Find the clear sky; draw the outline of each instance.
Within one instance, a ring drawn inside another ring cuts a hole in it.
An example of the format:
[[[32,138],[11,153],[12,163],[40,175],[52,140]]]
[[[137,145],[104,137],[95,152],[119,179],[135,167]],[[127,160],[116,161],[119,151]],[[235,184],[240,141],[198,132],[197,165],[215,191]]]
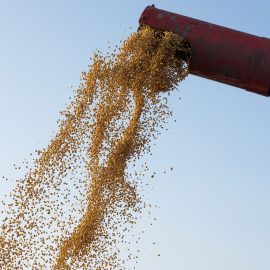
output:
[[[161,207],[153,211],[157,220],[152,227],[145,225],[140,262],[136,269],[143,270],[218,270],[270,270],[270,264],[270,124],[270,106],[269,99],[261,96],[194,76],[189,76],[170,100],[174,115],[168,126],[169,130],[160,137],[149,161],[151,170],[158,173],[152,185],[154,189],[149,192],[149,200],[156,202]],[[116,44],[130,33],[137,30],[139,16],[147,5],[154,4],[158,7],[167,10],[262,36],[270,37],[270,2],[266,0],[251,1],[247,0],[224,1],[210,0],[167,1],[123,0],[108,1],[102,0],[54,0],[40,1],[0,0],[0,121],[1,125],[0,140],[0,174],[9,177],[17,177],[13,167],[14,163],[20,164],[35,149],[45,147],[56,129],[56,124],[59,114],[72,92],[70,87],[78,85],[81,72],[87,69],[91,55],[95,49],[106,50],[109,42]],[[1,181],[1,197],[11,188]]]

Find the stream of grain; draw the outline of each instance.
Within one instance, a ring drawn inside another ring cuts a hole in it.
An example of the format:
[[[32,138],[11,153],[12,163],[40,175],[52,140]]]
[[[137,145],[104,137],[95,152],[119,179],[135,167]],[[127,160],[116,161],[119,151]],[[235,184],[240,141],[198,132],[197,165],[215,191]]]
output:
[[[118,49],[111,53],[94,53],[88,72],[82,73],[82,80],[74,98],[62,113],[58,131],[47,147],[39,151],[33,165],[19,181],[10,196],[11,202],[5,204],[6,210],[0,233],[0,268],[4,270],[43,270],[87,269],[96,270],[125,269],[125,263],[119,255],[118,245],[126,244],[124,233],[136,220],[136,215],[144,207],[137,186],[139,178],[131,175],[132,167],[139,158],[150,151],[151,141],[156,138],[170,114],[165,93],[173,90],[188,74],[188,64],[175,56],[176,49],[184,48],[184,41],[180,36],[170,33],[162,33],[146,27],[131,35]]]

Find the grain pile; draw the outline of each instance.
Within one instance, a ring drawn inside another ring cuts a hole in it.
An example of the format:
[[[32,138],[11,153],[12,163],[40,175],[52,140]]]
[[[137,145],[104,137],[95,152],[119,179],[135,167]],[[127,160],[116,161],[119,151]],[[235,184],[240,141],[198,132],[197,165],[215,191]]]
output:
[[[0,244],[0,268],[4,270],[27,269],[39,270],[46,269],[89,269],[94,270],[125,269],[125,261],[119,257],[118,245],[125,243],[124,233],[136,220],[136,215],[144,207],[137,189],[138,178],[131,175],[128,169],[145,153],[150,151],[150,141],[156,138],[170,113],[164,93],[172,90],[188,75],[188,65],[184,61],[175,58],[175,50],[184,46],[183,38],[171,33],[161,33],[146,27],[140,31],[131,35],[116,52],[104,54],[95,53],[88,72],[82,74],[82,82],[73,100],[62,114],[58,132],[46,148],[38,152],[33,166],[22,179],[18,180],[16,188],[11,192],[11,202],[6,203],[5,219],[1,227]],[[132,253],[126,257],[131,258]]]

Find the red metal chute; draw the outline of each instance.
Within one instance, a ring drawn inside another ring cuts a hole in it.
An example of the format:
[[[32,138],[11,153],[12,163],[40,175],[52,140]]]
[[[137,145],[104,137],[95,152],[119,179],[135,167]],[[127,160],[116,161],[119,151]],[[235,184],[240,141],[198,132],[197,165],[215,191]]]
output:
[[[146,25],[164,31],[170,31],[181,35],[189,42],[192,52],[190,67],[190,73],[199,76],[237,87],[266,96],[270,96],[270,39],[249,34],[220,26],[188,17],[158,9],[153,6],[148,6],[143,12],[139,21],[140,25]]]

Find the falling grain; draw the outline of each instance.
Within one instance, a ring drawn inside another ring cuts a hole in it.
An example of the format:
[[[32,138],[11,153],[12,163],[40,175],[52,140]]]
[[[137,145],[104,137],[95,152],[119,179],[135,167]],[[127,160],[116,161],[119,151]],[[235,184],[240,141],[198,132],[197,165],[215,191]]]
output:
[[[157,137],[170,113],[164,93],[172,90],[188,75],[188,64],[175,57],[175,50],[183,47],[184,42],[182,38],[172,33],[161,33],[146,27],[140,31],[131,35],[117,52],[110,54],[95,53],[87,73],[83,73],[81,84],[73,100],[62,113],[63,117],[59,123],[59,131],[46,148],[38,152],[33,166],[22,179],[18,180],[16,188],[11,193],[12,202],[6,205],[6,216],[1,227],[0,242],[0,268],[4,270],[25,269],[39,270],[46,269],[89,269],[96,270],[125,269],[125,262],[119,256],[118,244],[126,243],[124,235],[136,221],[136,213],[140,213],[144,205],[137,189],[140,176],[132,177],[128,169],[144,154],[150,151],[150,142]],[[131,252],[127,257],[132,258]]]

